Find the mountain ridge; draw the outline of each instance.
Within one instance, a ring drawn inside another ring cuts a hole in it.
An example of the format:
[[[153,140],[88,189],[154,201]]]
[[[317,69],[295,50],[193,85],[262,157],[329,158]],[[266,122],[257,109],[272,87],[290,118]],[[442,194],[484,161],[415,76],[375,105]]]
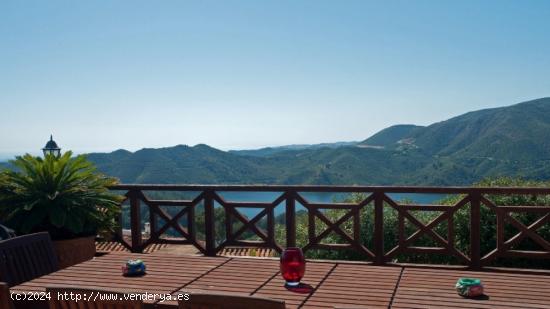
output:
[[[119,150],[109,153],[92,153],[87,156],[101,172],[118,178],[125,183],[192,183],[215,184],[303,184],[346,185],[468,185],[485,177],[512,176],[543,180],[550,179],[550,98],[542,98],[505,107],[493,108],[470,112],[426,126],[406,125],[392,126],[378,132],[362,142],[350,142],[276,147],[245,151],[224,151],[202,144],[193,146],[181,145],[156,149],[146,148],[134,152]]]
[[[360,142],[333,142],[331,143],[305,144],[295,144],[279,146],[267,147],[256,149],[230,150],[228,152],[237,154],[241,155],[245,155],[263,157],[273,155],[277,153],[289,150],[303,150],[308,149],[331,148],[337,148],[345,146],[353,146],[358,144]]]
[[[358,144],[362,147],[383,148],[393,148],[397,147],[397,144],[405,140],[413,133],[421,130],[425,128],[424,126],[420,126],[411,124],[398,124],[386,128],[378,132],[360,143]]]

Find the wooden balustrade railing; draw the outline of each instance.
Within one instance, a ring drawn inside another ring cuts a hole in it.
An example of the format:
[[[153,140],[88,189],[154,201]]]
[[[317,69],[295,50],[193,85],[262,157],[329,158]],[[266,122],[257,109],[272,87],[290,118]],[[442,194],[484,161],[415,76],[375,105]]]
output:
[[[131,241],[127,242],[120,233],[119,239],[130,251],[139,252],[152,243],[192,244],[205,255],[213,256],[228,246],[249,246],[271,248],[280,253],[286,247],[296,246],[296,203],[302,204],[307,214],[308,222],[307,243],[302,247],[304,251],[315,249],[350,249],[362,254],[368,259],[379,265],[389,262],[399,254],[443,254],[455,257],[463,264],[475,270],[487,265],[497,258],[506,257],[541,258],[550,260],[550,240],[537,234],[537,230],[550,223],[550,206],[513,206],[497,205],[486,196],[491,195],[550,195],[550,188],[489,188],[453,187],[314,186],[237,185],[115,185],[111,189],[124,193],[130,206]],[[401,203],[389,197],[391,193],[414,193],[459,195],[460,199],[455,205],[422,205]],[[496,215],[496,246],[492,251],[482,256],[481,247],[481,207],[486,207]],[[455,244],[454,220],[456,212],[469,207],[469,228],[470,240],[468,253],[460,251]],[[314,203],[304,197],[305,192],[352,193],[365,193],[365,198],[357,203]],[[384,248],[384,211],[387,207],[396,210],[398,219],[397,245],[389,250]],[[225,200],[219,192],[277,192],[277,197],[271,202],[246,202]],[[361,222],[361,212],[369,205],[373,206],[373,229],[368,237],[372,237],[372,248],[367,248],[361,240],[361,226],[367,222]],[[275,234],[275,207],[283,204],[285,208],[286,244],[278,243]],[[194,199],[163,200],[149,198],[144,191],[165,192],[199,192]],[[216,239],[215,207],[216,203],[224,209],[225,216],[224,221],[225,239]],[[141,203],[148,207],[151,230],[149,239],[142,239]],[[527,238],[543,249],[535,251],[515,250],[511,248]],[[515,218],[513,214],[526,212],[540,215],[533,223],[526,225]],[[441,212],[428,223],[421,222],[411,211]],[[204,239],[197,239],[197,213],[196,208],[200,205],[204,206],[203,222],[199,228],[204,232]],[[412,244],[422,236],[428,237],[437,243],[437,247],[419,247]],[[328,244],[321,241],[332,232],[338,235],[347,243],[343,244]],[[340,209],[344,214],[337,221],[331,221],[325,213],[325,209]],[[236,208],[248,208],[262,209],[255,217],[248,218]],[[505,224],[510,224],[520,232],[505,240]],[[435,227],[446,220],[447,224],[446,237],[435,231]],[[252,232],[260,241],[243,240],[239,238],[247,231]],[[417,229],[410,235],[406,235],[405,226],[406,220]],[[352,218],[352,234],[348,233],[341,225]],[[178,234],[178,238],[166,238],[162,237],[170,228]],[[327,227],[319,233],[317,221],[323,222]],[[241,227],[234,231],[234,221],[243,223]],[[179,207],[177,211],[168,212],[165,207]],[[265,228],[258,227],[258,223],[265,218]],[[186,227],[179,222],[182,218],[186,219]],[[160,226],[159,219],[164,222]]]

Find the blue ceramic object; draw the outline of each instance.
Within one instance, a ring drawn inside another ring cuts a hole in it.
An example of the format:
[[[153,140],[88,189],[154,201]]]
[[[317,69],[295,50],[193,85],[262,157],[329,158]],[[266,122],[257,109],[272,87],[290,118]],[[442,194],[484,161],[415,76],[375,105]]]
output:
[[[123,266],[122,270],[124,275],[127,276],[137,276],[144,275],[146,271],[146,266],[142,260],[136,259],[138,260],[128,260],[125,266]]]

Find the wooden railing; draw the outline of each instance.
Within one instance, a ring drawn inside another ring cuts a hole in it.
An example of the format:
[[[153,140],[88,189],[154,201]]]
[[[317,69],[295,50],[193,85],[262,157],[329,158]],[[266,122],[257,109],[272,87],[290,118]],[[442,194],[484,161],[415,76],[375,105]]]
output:
[[[443,254],[455,257],[463,264],[477,270],[501,257],[513,257],[550,259],[550,240],[538,235],[536,231],[550,222],[550,206],[511,206],[497,205],[486,196],[493,195],[550,195],[550,188],[477,188],[455,187],[394,187],[328,186],[216,185],[118,185],[110,188],[124,193],[130,206],[131,241],[127,242],[122,236],[119,240],[131,251],[139,252],[152,243],[192,244],[205,255],[213,256],[228,246],[249,246],[271,248],[281,253],[284,245],[277,242],[275,235],[275,206],[284,205],[285,209],[286,248],[296,246],[296,203],[303,205],[307,214],[308,222],[307,243],[302,247],[304,251],[315,249],[350,249],[362,254],[376,264],[381,265],[393,260],[399,254]],[[453,205],[422,205],[397,202],[388,195],[395,193],[443,194],[459,196],[459,201]],[[481,255],[481,207],[486,207],[496,215],[496,245],[493,251]],[[357,203],[314,203],[303,197],[306,192],[351,193],[363,193],[365,198]],[[461,252],[455,244],[454,218],[457,211],[465,209],[469,212],[469,252]],[[384,246],[384,214],[387,207],[396,210],[398,219],[398,244],[387,251]],[[278,196],[271,202],[238,202],[225,200],[219,192],[275,192]],[[372,225],[372,248],[367,248],[361,240],[361,226],[367,223],[362,221],[361,213],[369,205],[374,213]],[[147,197],[144,191],[165,192],[198,192],[194,199],[163,200]],[[224,223],[225,239],[216,239],[215,203],[224,208],[225,218]],[[148,207],[151,230],[148,240],[142,239],[141,203]],[[197,238],[196,207],[203,205],[204,224],[201,228],[204,232],[204,239]],[[511,248],[527,238],[543,249],[534,251],[516,250]],[[423,223],[413,215],[412,211],[441,212],[428,223]],[[526,213],[539,214],[539,218],[527,225],[514,218],[513,214]],[[412,244],[422,236],[428,237],[439,245],[433,247],[419,247]],[[345,240],[345,244],[328,244],[321,241],[331,233],[335,233]],[[236,208],[261,208],[261,212],[249,219]],[[335,221],[331,221],[325,213],[325,209],[339,209],[344,213]],[[509,239],[505,239],[505,224],[514,226],[519,232]],[[251,241],[239,239],[247,231],[251,231],[261,241]],[[435,231],[435,227],[446,220],[446,237]],[[178,238],[162,238],[163,234],[171,228],[178,233]],[[409,236],[405,231],[406,220],[417,230]],[[351,218],[352,223],[351,234],[340,226]],[[321,231],[315,226],[320,221],[328,227]],[[167,212],[165,207],[180,207],[177,212]],[[243,223],[241,227],[234,231],[234,220]],[[263,218],[266,228],[261,228],[257,225]],[[179,221],[185,216],[186,226],[182,226]],[[159,225],[159,217],[165,224]]]

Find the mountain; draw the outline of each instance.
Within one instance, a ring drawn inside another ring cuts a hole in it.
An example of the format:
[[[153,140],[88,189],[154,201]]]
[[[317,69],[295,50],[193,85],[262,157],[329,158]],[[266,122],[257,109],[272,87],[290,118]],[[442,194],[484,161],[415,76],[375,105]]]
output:
[[[395,125],[382,130],[360,143],[358,144],[363,147],[380,148],[395,148],[405,141],[407,137],[412,135],[413,133],[421,131],[425,127],[414,125]]]
[[[144,149],[134,152],[120,150],[106,154],[89,154],[89,159],[96,163],[100,171],[119,178],[125,183],[157,183],[250,184],[254,183],[275,184],[416,185],[466,185],[488,176],[518,176],[535,179],[550,179],[550,98],[543,98],[506,107],[489,109],[472,112],[424,127],[409,125],[400,125],[387,128],[358,144],[322,146],[293,146],[269,148],[257,150],[225,152],[205,145],[189,146],[182,145],[159,149]]]
[[[244,150],[231,150],[228,152],[240,155],[246,155],[251,156],[264,157],[271,156],[278,153],[290,150],[304,150],[308,149],[331,148],[337,148],[347,146],[353,146],[358,144],[358,142],[337,142],[333,143],[307,144],[288,145],[275,147],[267,147],[258,149]]]
[[[405,138],[410,138],[412,143],[432,155],[449,156],[471,158],[492,158],[497,160],[518,161],[529,161],[550,160],[550,98],[544,98],[522,103],[507,107],[488,109],[472,112],[441,122],[433,124],[420,131],[414,131]]]
[[[199,145],[192,147],[181,145],[175,147],[156,149],[142,149],[134,153],[117,151],[109,154],[92,153],[88,155],[88,159],[95,163],[100,171],[119,178],[123,183],[156,183],[251,184],[255,183],[274,184],[350,184],[367,183],[390,184],[398,181],[403,176],[398,173],[391,177],[387,175],[405,165],[414,165],[418,168],[424,166],[418,163],[424,158],[414,158],[414,156],[395,156],[389,159],[384,152],[356,147],[327,148],[284,151],[269,157],[247,156],[221,151],[206,145]]]
[[[157,149],[143,149],[132,153],[124,150],[120,150],[107,154],[93,153],[88,155],[89,160],[95,163],[99,170],[119,178],[122,182],[143,183],[236,183],[246,180],[253,182],[263,182],[264,180],[258,172],[260,164],[252,158],[238,156],[202,144],[191,147],[184,145],[180,145],[173,147]]]

